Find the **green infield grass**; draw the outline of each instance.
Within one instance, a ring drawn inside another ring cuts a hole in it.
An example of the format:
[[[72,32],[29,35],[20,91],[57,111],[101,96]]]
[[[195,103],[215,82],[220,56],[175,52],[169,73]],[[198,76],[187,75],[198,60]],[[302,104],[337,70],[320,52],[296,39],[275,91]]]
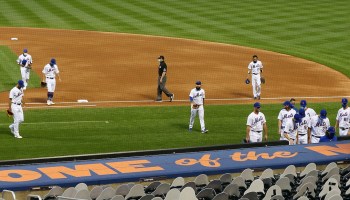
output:
[[[145,107],[70,109],[42,109],[25,111],[25,122],[20,127],[20,132],[24,139],[16,139],[12,136],[8,127],[12,120],[4,115],[0,115],[1,124],[0,129],[0,160],[18,159],[25,158],[69,155],[99,153],[126,151],[160,149],[229,144],[241,143],[245,135],[247,117],[253,109],[253,105],[207,105],[205,109],[205,120],[208,133],[203,135],[200,131],[200,124],[197,116],[193,132],[188,131],[189,113],[189,106]],[[278,140],[277,127],[277,116],[283,105],[269,104],[271,105],[262,105],[262,112],[266,115],[269,132],[269,140]],[[334,125],[336,113],[340,107],[340,103],[309,104],[318,112],[322,109],[327,109],[331,124]]]
[[[0,26],[70,29],[133,33],[188,38],[234,44],[279,52],[319,62],[335,69],[350,77],[350,61],[347,57],[350,47],[350,18],[348,14],[350,4],[345,0],[331,1],[327,0],[291,1],[266,1],[258,0],[242,1],[222,0],[214,1],[192,0],[185,1],[163,0],[130,0],[126,1],[104,0],[57,0],[53,1],[43,0],[3,0],[0,4]]]

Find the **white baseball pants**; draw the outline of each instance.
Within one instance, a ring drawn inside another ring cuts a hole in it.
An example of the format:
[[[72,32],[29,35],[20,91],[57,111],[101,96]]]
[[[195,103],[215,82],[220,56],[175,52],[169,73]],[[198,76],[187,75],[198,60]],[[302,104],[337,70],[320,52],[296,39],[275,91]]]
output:
[[[252,74],[252,81],[253,93],[254,97],[257,97],[261,95],[261,85],[260,74],[256,75]]]
[[[46,78],[47,88],[48,88],[48,92],[54,92],[55,90],[56,83],[56,79],[54,78],[50,79],[52,78]]]
[[[198,112],[198,114],[200,122],[202,132],[204,130],[205,130],[204,113],[204,109],[203,105],[200,105],[198,109],[193,109],[191,105],[191,113],[189,127],[191,130],[193,127],[193,123],[194,125],[195,118]]]
[[[22,79],[24,83],[24,86],[27,87],[28,83],[27,84],[27,80],[29,80],[30,74],[30,69],[29,69],[25,67],[20,67],[21,75]]]
[[[249,135],[250,137],[250,142],[254,143],[257,142],[262,142],[262,132],[258,133],[260,132],[253,131],[250,131]]]
[[[342,136],[348,136],[346,135],[350,134],[349,132],[350,128],[346,129],[344,129],[344,130],[339,128],[339,135]]]
[[[19,128],[20,122],[21,124],[24,120],[24,117],[23,110],[21,105],[13,104],[12,103],[11,107],[13,114],[14,123],[10,125],[14,129],[14,133],[17,137],[19,134]]]
[[[298,135],[298,144],[308,144],[308,138],[307,134],[303,135]]]
[[[319,143],[320,138],[312,136],[311,137],[311,143]]]
[[[280,140],[284,140],[288,141],[284,136],[284,128],[281,128],[280,135]]]

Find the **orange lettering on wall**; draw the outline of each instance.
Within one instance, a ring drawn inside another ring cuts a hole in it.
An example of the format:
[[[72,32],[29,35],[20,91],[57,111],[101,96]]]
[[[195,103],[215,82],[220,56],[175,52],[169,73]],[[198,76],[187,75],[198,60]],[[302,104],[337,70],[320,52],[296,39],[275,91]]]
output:
[[[295,152],[295,153],[280,151],[282,152],[274,152],[271,156],[267,153],[262,153],[258,154],[257,155],[255,151],[251,151],[246,154],[244,154],[240,152],[236,152],[231,155],[232,160],[242,162],[249,160],[256,160],[259,158],[266,159],[264,160],[269,160],[277,158],[289,158],[294,157],[299,153]]]
[[[122,173],[127,173],[142,172],[153,171],[157,171],[164,170],[162,167],[158,166],[147,167],[142,164],[147,164],[151,162],[147,160],[135,160],[133,161],[129,161],[115,162],[105,163],[108,165]]]
[[[346,154],[350,154],[350,143],[346,144],[336,144],[337,147],[324,145],[320,146],[314,146],[304,147],[306,148],[316,152],[322,154],[326,156],[335,156],[340,154],[338,153]]]
[[[180,159],[176,161],[175,160],[175,164],[183,166],[191,166],[196,164],[199,163],[203,166],[208,167],[214,168],[219,167],[221,166],[220,161],[219,163],[220,158],[212,159],[209,157],[212,155],[208,154],[204,154],[198,161],[196,159],[188,158]]]
[[[38,179],[42,176],[41,174],[35,171],[27,170],[2,170],[4,171],[0,171],[0,181],[7,182],[21,182],[32,181]],[[11,175],[12,173],[12,177]]]
[[[91,176],[90,170],[99,175],[108,175],[117,174],[116,172],[101,163],[96,163],[98,164],[91,164],[75,165],[75,169],[73,169],[63,166],[48,167],[42,168],[37,168],[44,173],[49,177],[52,179],[58,179],[67,178],[66,175],[69,175],[75,177],[87,177]]]

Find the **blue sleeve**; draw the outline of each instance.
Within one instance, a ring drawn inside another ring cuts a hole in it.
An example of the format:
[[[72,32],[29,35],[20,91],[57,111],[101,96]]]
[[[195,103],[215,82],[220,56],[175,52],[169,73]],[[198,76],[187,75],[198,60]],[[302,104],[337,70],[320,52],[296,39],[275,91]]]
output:
[[[193,101],[193,97],[190,96],[189,99],[190,97],[190,101],[191,103]]]

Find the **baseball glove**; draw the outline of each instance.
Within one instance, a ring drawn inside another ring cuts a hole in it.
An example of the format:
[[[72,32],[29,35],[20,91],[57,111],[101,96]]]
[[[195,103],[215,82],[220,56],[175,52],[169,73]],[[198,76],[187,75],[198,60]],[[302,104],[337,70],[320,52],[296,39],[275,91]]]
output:
[[[265,84],[265,78],[263,77],[260,78],[262,84]]]
[[[41,85],[40,83],[41,87],[43,87],[43,88],[47,86],[47,83],[43,81],[41,81]]]
[[[193,104],[192,107],[193,109],[197,109],[201,106],[197,104]]]
[[[245,81],[246,84],[249,84],[250,82],[249,78],[248,77]]]
[[[12,117],[13,116],[13,112],[9,109],[7,109],[6,112],[8,117]]]
[[[27,60],[22,60],[21,64],[23,65],[21,66],[26,66],[27,62]]]

